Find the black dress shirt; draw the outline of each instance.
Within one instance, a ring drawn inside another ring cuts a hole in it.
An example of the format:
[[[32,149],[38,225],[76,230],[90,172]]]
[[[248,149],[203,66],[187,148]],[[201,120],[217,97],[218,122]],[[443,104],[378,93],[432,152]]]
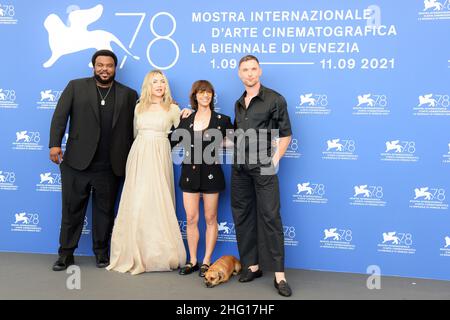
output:
[[[264,165],[270,165],[271,155],[273,155],[272,144],[272,140],[278,137],[286,137],[292,135],[291,127],[286,100],[282,95],[271,89],[265,87],[261,85],[258,95],[252,98],[248,107],[245,106],[245,100],[246,92],[235,102],[235,119],[234,126],[235,130],[234,166],[239,168],[245,160],[245,164],[250,169]],[[272,133],[271,130],[277,130]]]

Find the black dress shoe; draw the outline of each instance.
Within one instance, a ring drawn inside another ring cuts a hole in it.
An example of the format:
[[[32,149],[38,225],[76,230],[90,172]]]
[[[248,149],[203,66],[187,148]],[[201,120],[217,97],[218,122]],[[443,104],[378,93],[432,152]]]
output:
[[[188,262],[185,266],[180,269],[179,274],[182,275],[186,275],[191,274],[191,273],[199,270],[199,266],[197,262],[194,266],[191,262]]]
[[[262,276],[262,272],[259,268],[257,271],[254,272],[253,273],[249,267],[245,272],[242,273],[239,279],[239,282],[248,282],[252,281],[256,278],[258,278]]]
[[[109,264],[109,257],[106,255],[98,254],[100,255],[96,255],[96,264],[97,268],[106,268]]]
[[[276,289],[277,289],[279,294],[283,296],[288,297],[292,295],[292,291],[288,283],[284,280],[281,280],[278,284],[275,278],[274,280],[274,285]]]
[[[74,257],[73,255],[70,255],[66,256],[59,256],[58,260],[53,264],[52,270],[55,271],[62,271],[67,269],[67,267],[74,264]]]

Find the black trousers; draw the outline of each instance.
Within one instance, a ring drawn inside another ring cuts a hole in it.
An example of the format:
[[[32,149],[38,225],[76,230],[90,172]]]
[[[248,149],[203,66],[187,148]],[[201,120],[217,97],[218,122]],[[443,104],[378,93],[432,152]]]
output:
[[[261,269],[276,272],[284,272],[284,237],[282,223],[280,213],[280,203],[279,184],[277,175],[260,175],[260,168],[249,169],[244,166],[239,170],[236,168],[232,168],[231,187],[231,204],[241,262],[244,268],[248,268],[248,266],[259,264]]]
[[[77,247],[82,231],[88,203],[92,189],[92,228],[93,250],[95,254],[108,254],[109,250],[109,244],[115,216],[114,213],[114,208],[117,196],[120,179],[111,170],[101,171],[97,171],[89,170],[81,171],[74,169],[63,162],[60,165],[62,185],[62,216],[60,234],[60,246],[58,251],[60,255],[69,255],[73,253]]]

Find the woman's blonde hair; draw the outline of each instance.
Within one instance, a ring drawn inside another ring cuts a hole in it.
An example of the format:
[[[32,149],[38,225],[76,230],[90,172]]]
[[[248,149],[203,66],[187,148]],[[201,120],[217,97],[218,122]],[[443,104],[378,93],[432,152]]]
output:
[[[170,106],[173,102],[170,89],[169,83],[167,78],[162,71],[158,70],[151,70],[145,77],[142,86],[141,91],[141,95],[138,101],[137,107],[135,112],[140,113],[148,109],[152,103],[151,99],[152,85],[153,87],[152,81],[153,77],[159,74],[164,78],[166,86],[164,95],[161,104],[166,111],[170,111]]]

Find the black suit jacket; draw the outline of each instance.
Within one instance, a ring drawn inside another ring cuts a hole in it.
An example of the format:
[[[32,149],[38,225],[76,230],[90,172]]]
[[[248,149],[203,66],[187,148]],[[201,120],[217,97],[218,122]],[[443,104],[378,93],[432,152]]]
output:
[[[72,79],[64,90],[58,102],[51,122],[49,147],[60,147],[62,139],[65,133],[69,116],[69,135],[64,156],[64,162],[73,168],[79,170],[85,170],[90,164],[95,154],[100,138],[100,129],[99,106],[95,78]],[[113,173],[118,176],[124,176],[127,157],[133,141],[133,125],[134,111],[138,97],[136,91],[115,81],[115,102],[113,116],[110,157]]]
[[[194,128],[193,130],[195,115],[197,113],[193,112],[188,118],[181,119],[179,126],[175,131],[184,130],[189,133],[190,141],[184,141],[181,139],[180,145],[182,145],[185,150],[185,157],[182,166],[182,170],[180,178],[179,185],[183,190],[196,190],[201,186],[202,189],[209,191],[222,191],[225,187],[225,181],[223,171],[221,167],[220,161],[212,164],[205,164],[203,161],[201,165],[195,163],[195,159],[191,158],[195,151],[194,144]],[[233,128],[230,118],[223,114],[217,113],[213,111],[211,117],[208,127],[205,129],[202,148],[202,152],[212,142],[208,139],[213,139],[213,143],[216,139],[205,137],[208,129],[217,129],[220,131],[221,139],[225,138],[227,134],[227,131]],[[214,152],[213,152],[213,156],[220,156]],[[172,146],[177,143],[172,142]]]

